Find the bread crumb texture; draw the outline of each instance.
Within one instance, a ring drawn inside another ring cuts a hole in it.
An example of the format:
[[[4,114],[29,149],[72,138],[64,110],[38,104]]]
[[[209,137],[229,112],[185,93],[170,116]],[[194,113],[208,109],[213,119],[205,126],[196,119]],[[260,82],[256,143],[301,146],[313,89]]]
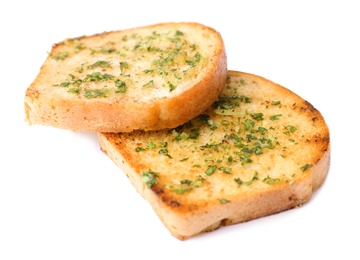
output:
[[[148,200],[171,233],[179,239],[185,239],[206,231],[214,230],[220,226],[238,223],[287,210],[301,205],[310,199],[312,194],[325,180],[329,168],[330,158],[330,138],[328,128],[320,112],[308,102],[286,88],[258,76],[234,71],[230,71],[224,89],[216,102],[199,116],[176,128],[158,131],[111,134],[99,134],[100,143],[106,154],[125,171],[131,175],[130,179],[139,192]]]

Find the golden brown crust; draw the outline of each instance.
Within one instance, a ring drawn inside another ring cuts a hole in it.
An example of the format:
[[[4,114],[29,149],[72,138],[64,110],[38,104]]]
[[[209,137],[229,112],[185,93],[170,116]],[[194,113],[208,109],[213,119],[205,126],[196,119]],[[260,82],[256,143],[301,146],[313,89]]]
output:
[[[147,132],[139,131],[118,134],[100,133],[99,140],[102,150],[125,172],[136,189],[149,203],[172,235],[180,239],[186,239],[200,233],[213,230],[223,225],[236,224],[276,213],[302,205],[311,198],[313,192],[319,188],[326,178],[330,164],[330,136],[328,128],[320,112],[308,102],[289,90],[264,78],[255,75],[229,70],[226,86],[217,101],[201,115],[190,122],[176,129]]]
[[[175,127],[198,115],[216,100],[226,81],[227,63],[225,48],[220,34],[213,29],[196,23],[164,23],[154,25],[70,39],[54,45],[49,56],[43,65],[38,75],[26,92],[25,99],[25,109],[26,121],[30,124],[42,124],[77,131],[106,132],[129,132],[135,129],[153,130]]]

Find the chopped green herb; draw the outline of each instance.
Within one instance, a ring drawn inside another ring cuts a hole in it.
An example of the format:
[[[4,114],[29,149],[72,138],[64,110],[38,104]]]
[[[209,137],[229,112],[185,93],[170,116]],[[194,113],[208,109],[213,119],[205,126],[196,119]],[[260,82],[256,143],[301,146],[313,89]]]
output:
[[[123,74],[124,70],[124,69],[129,68],[129,66],[128,62],[120,62],[119,64],[120,70],[120,74]]]
[[[207,114],[201,114],[196,118],[198,122],[202,124],[206,124],[209,125],[210,116]]]
[[[145,151],[146,149],[142,147],[136,147],[135,150],[136,152]]]
[[[230,174],[232,169],[228,167],[221,166],[220,168],[219,166],[219,170],[220,170],[227,174]]]
[[[272,101],[272,103],[271,104],[275,106],[278,105],[282,104],[281,103],[281,101]]]
[[[196,45],[195,44],[191,44],[189,47],[194,51],[196,49]]]
[[[253,127],[254,127],[255,123],[251,120],[249,119],[245,119],[244,123],[246,131],[247,130],[248,130]]]
[[[158,173],[151,171],[153,170],[149,170],[147,171],[143,171],[142,174],[142,181],[146,183],[147,187],[151,188],[154,185],[158,182]]]
[[[193,189],[190,185],[186,184],[181,184],[179,185],[172,185],[169,187],[171,191],[172,191],[178,194],[183,194],[192,190]]]
[[[154,82],[155,81],[151,80],[142,86],[145,88],[150,88],[154,86]]]
[[[257,131],[261,133],[263,133],[267,131],[267,129],[263,127],[259,126]]]
[[[252,179],[246,182],[243,181],[239,178],[235,178],[234,180],[237,184],[241,185],[245,185],[248,186],[252,184],[254,182],[252,181],[258,180],[258,174],[257,172],[253,175]]]
[[[208,148],[212,149],[217,150],[218,150],[218,144],[207,144],[209,143],[206,144],[200,147],[203,149]]]
[[[205,174],[209,176],[211,175],[216,171],[217,167],[216,165],[211,165],[213,166],[210,166],[206,169]]]
[[[230,200],[224,199],[220,199],[220,203],[223,204],[225,204],[231,202]]]
[[[75,94],[79,94],[81,92],[81,88],[79,87],[72,87],[74,88],[69,88],[67,92],[70,93]]]
[[[159,154],[162,154],[170,158],[171,160],[172,158],[169,154],[167,149],[160,149],[159,152]]]
[[[119,79],[118,78],[115,82],[115,86],[116,88],[115,93],[122,93],[126,92],[127,88],[126,87],[126,83],[123,81]]]
[[[165,148],[169,145],[168,144],[167,142],[160,142],[159,146],[160,144],[160,147]]]
[[[269,185],[274,183],[280,180],[279,178],[273,178],[269,177],[269,175],[266,175],[268,176],[263,179],[264,184],[265,183],[269,184]]]
[[[60,52],[55,55],[54,54],[50,54],[50,56],[52,56],[54,60],[59,61],[65,60],[69,55],[69,53],[67,52]]]
[[[187,179],[183,179],[185,180],[181,180],[180,183],[183,184],[189,184],[189,185],[193,182]]]
[[[263,120],[263,113],[251,113],[250,115],[254,120],[259,121]]]
[[[201,57],[200,53],[197,52],[194,56],[195,62],[199,62],[201,58]]]
[[[188,134],[184,132],[177,132],[176,130],[172,130],[174,131],[172,132],[177,134],[173,140],[174,141],[186,140],[190,138],[189,134]]]
[[[243,181],[239,178],[234,178],[234,181],[240,185],[244,184],[243,183]]]
[[[312,164],[307,164],[301,167],[300,168],[303,172],[312,167]]]
[[[75,53],[79,53],[81,51],[85,49],[85,46],[80,43],[81,44],[76,45],[75,48]]]
[[[85,97],[90,99],[91,98],[108,97],[109,93],[109,89],[85,89]]]
[[[98,61],[93,64],[88,66],[87,68],[89,69],[93,69],[97,67],[106,68],[110,67],[110,65],[111,67],[110,62],[101,60],[99,61]]]
[[[167,83],[170,89],[170,92],[174,90],[175,90],[175,86],[170,82],[168,81]]]
[[[273,115],[269,117],[271,119],[269,120],[276,121],[274,120],[279,120],[282,115],[283,114],[275,114],[277,115]]]
[[[220,109],[226,109],[226,110],[235,108],[240,106],[239,100],[241,103],[242,98],[237,96],[220,96],[216,102],[214,104],[215,108]]]
[[[155,149],[156,148],[156,144],[152,142],[148,142],[147,145],[148,148],[151,149]]]
[[[291,133],[293,133],[298,129],[296,127],[289,125],[286,127]]]
[[[59,86],[64,87],[68,87],[70,84],[70,82],[63,82],[59,84]]]
[[[85,82],[89,80],[92,81],[103,81],[110,80],[114,78],[114,76],[106,73],[104,74],[99,73],[101,72],[93,72],[92,74],[88,74],[84,79],[83,82]]]
[[[186,60],[186,62],[189,66],[194,67],[196,64],[196,62],[191,60]]]
[[[168,188],[174,192],[178,194],[183,194],[183,193],[191,191],[193,188],[197,188],[200,187],[201,183],[202,183],[206,180],[201,176],[198,176],[195,181],[189,180],[190,179],[185,179],[180,181],[180,184],[174,185],[172,185]]]
[[[154,70],[147,69],[142,71],[146,74],[151,74],[153,71]]]

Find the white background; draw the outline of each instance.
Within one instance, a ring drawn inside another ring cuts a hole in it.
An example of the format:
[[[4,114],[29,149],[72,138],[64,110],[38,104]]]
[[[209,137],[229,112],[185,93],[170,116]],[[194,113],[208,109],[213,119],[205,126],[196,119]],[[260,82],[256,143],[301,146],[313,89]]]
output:
[[[360,180],[359,157],[360,141],[358,124],[360,115],[358,92],[360,85],[360,11],[358,1],[343,0],[339,1],[210,1],[162,1],[156,0],[134,1],[26,1],[12,0],[3,2],[0,7],[0,120],[1,124],[0,163],[0,260],[21,259],[191,259],[360,259],[359,238],[360,231],[359,194]],[[137,193],[123,173],[100,150],[94,133],[79,133],[42,126],[28,126],[24,120],[23,100],[26,89],[33,81],[53,44],[69,38],[169,21],[185,21],[198,22],[213,27],[223,35],[228,56],[228,68],[256,74],[265,77],[290,89],[311,103],[323,114],[330,129],[332,154],[330,171],[326,182],[314,195],[311,201],[299,208],[246,223],[227,227],[181,242],[169,234],[146,201]]]

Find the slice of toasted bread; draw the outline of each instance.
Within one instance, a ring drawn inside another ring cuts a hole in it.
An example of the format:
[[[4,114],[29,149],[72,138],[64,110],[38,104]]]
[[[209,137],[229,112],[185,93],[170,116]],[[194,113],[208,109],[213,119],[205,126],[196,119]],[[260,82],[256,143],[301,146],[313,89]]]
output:
[[[216,100],[226,81],[227,67],[226,53],[221,35],[213,29],[200,24],[182,22],[184,23],[163,23],[119,31],[107,32],[95,35],[69,39],[54,45],[35,80],[26,91],[25,100],[25,109],[26,121],[30,124],[42,124],[75,131],[104,132],[129,132],[135,129],[154,130],[178,126],[198,115]]]
[[[228,225],[248,221],[299,206],[309,200],[315,190],[319,188],[326,178],[330,164],[330,137],[328,128],[321,113],[308,102],[289,90],[264,78],[255,75],[233,71],[229,71],[226,85],[218,100],[202,114],[185,124],[174,129],[147,132],[141,131],[130,133],[98,133],[102,151],[116,163],[126,174],[136,189],[150,204],[173,236],[180,239],[186,239],[200,233],[216,229],[222,225]]]

